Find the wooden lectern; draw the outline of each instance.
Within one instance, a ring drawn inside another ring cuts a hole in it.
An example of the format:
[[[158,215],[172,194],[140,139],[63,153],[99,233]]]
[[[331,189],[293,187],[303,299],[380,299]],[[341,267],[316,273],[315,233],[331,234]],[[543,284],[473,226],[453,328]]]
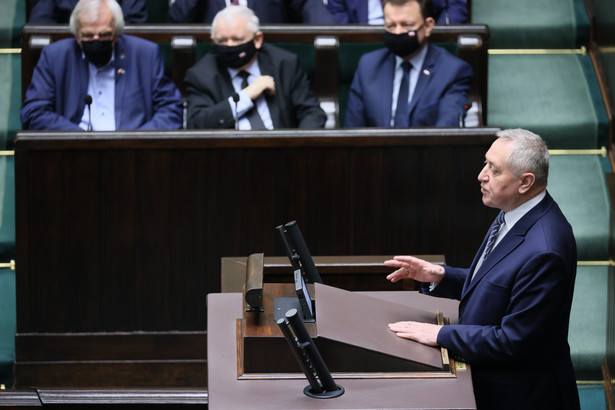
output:
[[[337,384],[345,387],[344,395],[330,399],[315,399],[302,394],[307,381],[274,319],[273,305],[276,298],[294,296],[293,284],[265,283],[262,288],[262,309],[254,309],[246,303],[245,293],[208,294],[208,356],[209,408],[344,408],[475,408],[470,368],[451,360],[444,349],[430,347],[398,337],[388,330],[387,324],[395,321],[412,320],[437,323],[439,310],[455,324],[457,317],[457,301],[433,298],[413,292],[352,292],[317,283],[310,287],[315,301],[316,322],[306,323],[306,327]]]

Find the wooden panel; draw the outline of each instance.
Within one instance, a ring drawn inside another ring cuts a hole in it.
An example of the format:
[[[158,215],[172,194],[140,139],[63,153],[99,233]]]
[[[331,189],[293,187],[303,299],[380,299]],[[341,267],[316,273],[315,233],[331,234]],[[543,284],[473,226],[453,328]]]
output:
[[[170,360],[185,360],[198,358],[204,361],[206,356],[207,332],[174,332],[170,331],[155,333],[106,333],[18,334],[16,338],[16,357],[18,361],[28,362],[39,361],[78,361],[97,360],[149,361],[165,359]]]
[[[19,272],[17,276],[17,340],[41,333],[71,334],[121,332],[190,332],[207,330],[205,295],[220,291],[220,259],[225,256],[261,252],[268,256],[284,254],[273,227],[297,219],[312,255],[445,254],[448,263],[468,266],[496,212],[483,206],[476,177],[496,129],[433,129],[377,130],[297,131],[290,137],[286,131],[225,132],[39,133],[19,133],[16,142],[16,229]],[[20,375],[37,344],[17,347],[16,376]],[[111,360],[93,346],[88,360]],[[156,360],[175,360],[170,352]]]
[[[207,387],[207,368],[206,355],[207,337],[206,332],[176,332],[171,331],[155,333],[134,332],[130,333],[96,333],[16,334],[16,361],[15,382],[16,386],[73,387],[117,387],[128,386],[151,387]]]
[[[468,142],[459,136],[441,137],[440,144],[428,142],[420,132],[387,140],[376,138],[368,142],[360,137],[327,140],[328,136],[302,139],[280,137],[284,133],[272,132],[281,139],[228,137],[221,140],[218,133],[201,133],[182,147],[181,140],[155,139],[160,144],[146,144],[146,140],[138,136],[114,137],[96,144],[85,134],[71,134],[69,140],[56,134],[20,134],[17,141],[17,185],[25,184],[27,191],[18,188],[17,207],[20,211],[17,218],[17,244],[20,267],[18,298],[25,297],[29,304],[18,310],[18,332],[73,332],[143,330],[205,330],[205,293],[220,291],[220,257],[261,251],[268,255],[283,254],[273,227],[296,218],[313,255],[428,254],[445,253],[450,264],[469,264],[494,214],[482,205],[476,178],[493,131]],[[29,170],[24,181],[21,166]]]
[[[167,360],[150,362],[126,361],[90,361],[68,362],[28,362],[20,363],[15,379],[16,386],[71,387],[122,387],[126,386],[137,387],[200,387],[205,388],[207,384],[207,367],[205,361],[192,360],[176,361]]]

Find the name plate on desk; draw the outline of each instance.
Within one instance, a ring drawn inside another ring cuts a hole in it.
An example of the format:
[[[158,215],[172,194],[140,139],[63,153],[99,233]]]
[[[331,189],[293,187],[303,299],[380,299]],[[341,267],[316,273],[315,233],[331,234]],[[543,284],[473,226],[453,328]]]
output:
[[[436,324],[438,320],[435,311],[422,310],[409,304],[395,303],[363,293],[351,292],[318,283],[314,287],[316,322],[307,324],[307,329],[334,378],[445,378],[456,377],[454,364],[442,352],[440,348],[426,346],[410,340],[400,338],[388,329],[388,324],[396,321],[409,320]],[[264,284],[264,312],[244,312],[244,317],[237,323],[238,363],[238,378],[243,379],[299,378],[304,377],[273,318],[273,301],[275,297],[292,295],[293,287],[289,284]],[[409,300],[413,292],[408,292]]]

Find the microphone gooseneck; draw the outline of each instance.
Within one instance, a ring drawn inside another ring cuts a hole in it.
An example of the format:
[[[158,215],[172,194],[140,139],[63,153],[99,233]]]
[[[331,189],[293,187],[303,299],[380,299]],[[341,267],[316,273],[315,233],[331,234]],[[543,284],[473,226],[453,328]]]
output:
[[[88,122],[87,131],[92,131],[91,112],[92,97],[88,94],[86,94],[84,98],[84,102],[87,106],[88,110]]]
[[[232,96],[232,98],[235,104],[235,130],[238,130],[238,111],[237,106],[240,99],[240,97],[238,93],[234,93]]]
[[[463,111],[459,113],[459,127],[461,128],[465,128],[465,120],[467,113],[472,106],[472,102],[469,100],[464,103],[463,107]]]

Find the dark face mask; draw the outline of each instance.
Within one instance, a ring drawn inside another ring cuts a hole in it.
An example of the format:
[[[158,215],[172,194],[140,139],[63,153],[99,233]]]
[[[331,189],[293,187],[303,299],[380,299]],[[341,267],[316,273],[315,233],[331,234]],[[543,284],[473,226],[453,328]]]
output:
[[[216,56],[219,62],[226,67],[229,67],[235,69],[239,68],[247,64],[254,56],[257,51],[253,40],[236,46],[227,46],[216,44],[213,45],[213,52]]]
[[[384,43],[390,51],[397,55],[401,57],[405,57],[415,52],[420,46],[418,39],[418,35],[416,31],[411,31],[407,33],[396,34],[385,31]]]
[[[112,55],[113,47],[113,41],[111,40],[102,41],[98,40],[94,40],[90,41],[82,41],[81,44],[82,49],[88,61],[92,62],[96,67],[101,67],[107,64],[110,60]]]

